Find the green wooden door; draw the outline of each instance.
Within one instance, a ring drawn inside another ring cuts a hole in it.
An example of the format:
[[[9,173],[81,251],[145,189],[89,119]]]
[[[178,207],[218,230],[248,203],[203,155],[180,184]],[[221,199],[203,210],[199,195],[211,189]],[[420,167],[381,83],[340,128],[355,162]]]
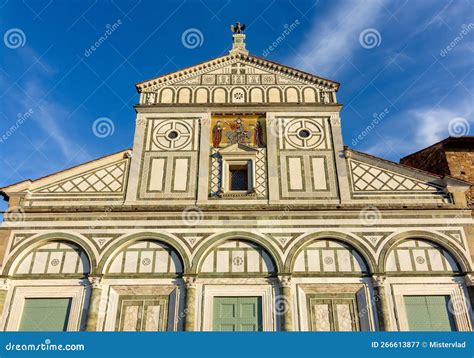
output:
[[[29,298],[25,300],[19,331],[66,331],[67,327],[71,302],[71,298]]]
[[[448,308],[449,300],[449,296],[445,295],[422,296],[416,295],[418,296],[404,296],[407,318],[410,331],[455,331],[457,330],[454,318]]]
[[[213,326],[214,331],[262,331],[262,326],[261,297],[214,297]]]

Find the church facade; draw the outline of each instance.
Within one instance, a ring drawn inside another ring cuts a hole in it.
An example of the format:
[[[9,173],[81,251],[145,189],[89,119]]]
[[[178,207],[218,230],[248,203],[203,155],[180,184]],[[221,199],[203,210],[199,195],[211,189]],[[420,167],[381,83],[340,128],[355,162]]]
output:
[[[1,273],[0,300],[0,330],[137,331],[343,331],[472,330],[474,317],[471,310],[473,277],[472,240],[466,234],[473,221],[464,196],[470,184],[454,178],[430,174],[347,148],[342,143],[340,105],[337,100],[338,83],[249,54],[245,47],[245,36],[239,27],[234,29],[232,51],[227,55],[137,84],[138,98],[134,147],[39,179],[20,182],[0,189],[9,206],[0,230]]]

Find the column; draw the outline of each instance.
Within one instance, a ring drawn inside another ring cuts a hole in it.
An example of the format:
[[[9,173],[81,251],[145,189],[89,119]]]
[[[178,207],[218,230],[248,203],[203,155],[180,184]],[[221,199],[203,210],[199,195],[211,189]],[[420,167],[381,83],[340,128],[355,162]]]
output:
[[[374,298],[375,306],[379,323],[380,331],[391,331],[391,326],[389,313],[389,309],[386,294],[386,286],[385,282],[386,278],[385,276],[375,275],[372,277],[372,281],[374,289]]]
[[[93,277],[88,277],[90,291],[89,306],[88,310],[86,327],[86,331],[97,331],[97,325],[102,293],[102,282],[101,277],[91,276]]]
[[[469,273],[465,275],[465,285],[466,283],[467,290],[469,297],[469,302],[467,302],[467,305],[469,309],[472,309],[474,306],[474,274],[470,273]]]
[[[3,277],[0,281],[0,316],[2,316],[6,299],[8,291],[10,287],[10,282],[8,279],[4,278]]]
[[[195,318],[196,312],[195,308],[196,304],[196,278],[188,276],[185,279],[186,292],[185,295],[184,323],[184,331],[195,331]]]
[[[276,304],[276,312],[281,316],[282,331],[293,331],[293,320],[291,288],[291,276],[281,276],[280,278],[281,296],[277,297]]]

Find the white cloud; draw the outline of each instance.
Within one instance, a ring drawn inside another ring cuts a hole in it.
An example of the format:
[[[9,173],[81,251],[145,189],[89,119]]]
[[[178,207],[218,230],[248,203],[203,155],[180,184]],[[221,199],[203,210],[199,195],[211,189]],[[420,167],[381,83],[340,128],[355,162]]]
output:
[[[359,38],[360,32],[366,28],[373,27],[377,27],[376,22],[381,19],[383,5],[382,1],[346,1],[325,16],[327,20],[322,22],[319,17],[314,21],[318,21],[308,35],[305,41],[298,47],[296,56],[293,56],[285,62],[291,64],[295,67],[304,69],[308,71],[324,75],[333,73],[347,58],[351,57],[351,53],[356,49],[360,49]]]
[[[404,111],[391,118],[389,125],[376,129],[379,135],[374,135],[370,137],[371,140],[359,150],[374,155],[397,161],[402,157],[431,145],[444,139],[454,134],[450,132],[450,127],[458,130],[457,134],[472,135],[474,128],[474,108],[470,101],[459,101],[448,107],[426,107]],[[465,130],[470,130],[467,134]]]

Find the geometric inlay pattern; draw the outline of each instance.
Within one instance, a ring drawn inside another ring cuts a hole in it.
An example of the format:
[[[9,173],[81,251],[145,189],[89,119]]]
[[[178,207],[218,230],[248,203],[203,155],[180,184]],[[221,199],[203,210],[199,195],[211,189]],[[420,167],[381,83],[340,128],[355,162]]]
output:
[[[135,242],[121,250],[113,259],[107,268],[106,272],[110,274],[122,274],[126,273],[141,274],[180,274],[183,270],[181,260],[177,252],[169,246],[163,243],[151,240],[143,240]]]
[[[20,262],[15,269],[15,274],[73,274],[84,275],[90,273],[90,266],[88,258],[85,252],[80,247],[73,243],[57,241],[52,241],[34,249],[24,258]]]
[[[303,248],[297,256],[293,268],[294,272],[302,272],[318,274],[331,273],[340,273],[342,272],[356,274],[364,274],[369,271],[364,261],[357,251],[350,246],[341,242],[332,240],[318,240]]]
[[[44,193],[88,193],[107,192],[112,193],[117,192],[121,192],[123,188],[124,175],[126,168],[126,160],[124,160],[119,162],[88,172],[79,175],[73,178],[68,179],[40,189],[39,192]]]
[[[287,125],[285,129],[285,137],[289,145],[295,148],[305,149],[318,147],[325,139],[324,135],[324,131],[322,127],[318,122],[313,119],[298,119],[294,118]]]
[[[255,180],[256,184],[255,191],[258,197],[262,197],[266,196],[266,164],[265,160],[266,156],[266,149],[259,149],[256,156],[255,169],[256,173],[255,174]]]
[[[153,131],[152,138],[154,146],[155,144],[159,149],[166,150],[174,150],[183,149],[191,143],[193,129],[192,122],[181,120],[165,120],[163,121],[156,121],[156,126]]]
[[[427,184],[421,181],[398,174],[373,166],[352,160],[350,162],[353,186],[354,191],[432,191],[430,192],[441,190],[436,186],[431,184]]]
[[[387,272],[411,272],[423,273],[430,275],[434,273],[456,273],[460,271],[459,265],[454,257],[446,250],[433,242],[417,239],[411,239],[402,242],[392,249],[388,255],[385,268]]]
[[[222,187],[221,179],[222,177],[222,160],[219,154],[217,149],[212,148],[211,153],[211,157],[210,190],[210,194],[212,198],[218,196]]]
[[[240,240],[229,240],[212,249],[205,257],[200,268],[200,273],[239,273],[243,274],[248,273],[260,273],[265,274],[275,272],[275,267],[273,262],[266,250],[256,244]]]

